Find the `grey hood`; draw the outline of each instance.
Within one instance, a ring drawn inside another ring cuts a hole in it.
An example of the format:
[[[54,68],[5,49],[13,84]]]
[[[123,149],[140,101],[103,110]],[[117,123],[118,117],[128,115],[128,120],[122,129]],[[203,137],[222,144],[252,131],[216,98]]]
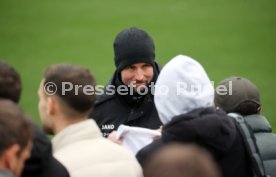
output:
[[[186,113],[198,108],[205,108],[213,106],[214,96],[214,88],[205,71],[201,64],[191,58],[187,56],[182,55],[178,55],[172,59],[165,65],[161,71],[156,83],[154,97],[154,101],[161,121],[164,124],[168,123],[172,118],[178,115]]]

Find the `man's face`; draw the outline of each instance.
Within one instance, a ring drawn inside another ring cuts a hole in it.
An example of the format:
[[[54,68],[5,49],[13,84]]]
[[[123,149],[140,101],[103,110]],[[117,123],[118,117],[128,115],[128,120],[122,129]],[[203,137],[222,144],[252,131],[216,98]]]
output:
[[[44,131],[48,134],[53,134],[52,124],[49,117],[48,110],[48,104],[47,99],[48,101],[48,96],[46,94],[44,90],[44,84],[43,86],[44,80],[42,80],[40,84],[40,86],[38,92],[39,101],[38,108],[39,111],[40,117]]]
[[[154,73],[152,65],[151,65],[147,63],[137,63],[123,69],[121,72],[121,76],[122,82],[126,85],[133,85],[134,90],[137,91],[137,89],[141,88],[149,84],[153,77]]]

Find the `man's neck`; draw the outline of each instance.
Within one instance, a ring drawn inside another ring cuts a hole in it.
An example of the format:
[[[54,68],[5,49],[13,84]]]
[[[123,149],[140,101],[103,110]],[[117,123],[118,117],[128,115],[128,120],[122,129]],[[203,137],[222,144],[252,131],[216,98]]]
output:
[[[76,124],[84,121],[87,120],[87,117],[76,117],[72,118],[64,118],[60,119],[55,122],[54,131],[54,133],[55,135],[62,131],[64,129],[74,124]]]

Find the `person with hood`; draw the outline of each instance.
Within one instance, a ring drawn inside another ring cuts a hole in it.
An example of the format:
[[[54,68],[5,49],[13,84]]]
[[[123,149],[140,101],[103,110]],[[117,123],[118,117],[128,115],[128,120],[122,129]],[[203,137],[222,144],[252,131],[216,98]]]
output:
[[[147,161],[151,154],[164,145],[174,142],[194,143],[206,149],[211,153],[221,172],[223,177],[252,177],[251,168],[249,162],[241,136],[237,129],[235,122],[222,111],[216,111],[213,105],[214,97],[214,89],[203,67],[195,60],[187,56],[179,55],[168,62],[162,70],[157,81],[154,100],[160,118],[164,126],[162,130],[162,135],[160,139],[155,141],[138,152],[137,157],[138,161],[143,165]]]
[[[32,143],[33,143],[31,152],[30,157],[26,160],[25,165],[22,172],[21,177],[32,177],[30,176],[39,177],[70,177],[65,167],[57,160],[53,157],[52,152],[52,146],[51,142],[43,131],[39,128],[35,126],[34,133]],[[12,101],[17,104],[20,100],[22,89],[21,77],[15,69],[4,61],[0,60],[0,99],[6,99]]]
[[[91,115],[90,115],[96,122],[100,128],[104,136],[107,137],[113,130],[117,130],[120,124],[153,129],[158,129],[161,125],[153,100],[153,96],[150,91],[153,87],[156,81],[160,69],[158,65],[155,61],[155,47],[152,39],[144,30],[133,27],[122,30],[117,36],[113,44],[114,50],[116,71],[115,71],[111,80],[104,88],[104,92],[98,99]]]
[[[215,105],[218,109],[222,109],[228,113],[237,113],[243,116],[245,121],[253,131],[260,154],[262,158],[266,174],[272,177],[276,177],[276,135],[272,133],[272,128],[268,121],[261,113],[261,105],[260,94],[257,86],[247,79],[242,77],[238,77],[234,76],[225,79],[220,82],[216,88],[217,92],[215,94]],[[220,88],[223,88],[228,92],[222,93],[219,92]]]

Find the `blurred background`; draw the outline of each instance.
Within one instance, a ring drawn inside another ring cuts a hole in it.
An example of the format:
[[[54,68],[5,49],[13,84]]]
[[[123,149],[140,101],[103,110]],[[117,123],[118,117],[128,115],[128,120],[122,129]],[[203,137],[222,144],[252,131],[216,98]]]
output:
[[[20,103],[27,112],[35,119],[36,123],[40,124],[37,108],[38,100],[37,91],[43,72],[49,65],[59,63],[72,63],[87,66],[96,77],[98,84],[106,84],[110,78],[115,68],[113,58],[113,42],[116,36],[122,29],[134,26],[144,29],[153,37],[156,47],[157,60],[162,65],[178,54],[188,55],[199,61],[205,68],[211,80],[217,84],[221,80],[230,76],[243,76],[254,82],[260,89],[263,106],[263,113],[269,119],[276,133],[276,93],[276,65],[274,61],[276,57],[276,0],[202,0],[198,1],[192,0],[143,0],[137,1],[127,0],[8,0],[0,0],[0,58],[13,66],[21,74],[23,82],[23,95]]]

